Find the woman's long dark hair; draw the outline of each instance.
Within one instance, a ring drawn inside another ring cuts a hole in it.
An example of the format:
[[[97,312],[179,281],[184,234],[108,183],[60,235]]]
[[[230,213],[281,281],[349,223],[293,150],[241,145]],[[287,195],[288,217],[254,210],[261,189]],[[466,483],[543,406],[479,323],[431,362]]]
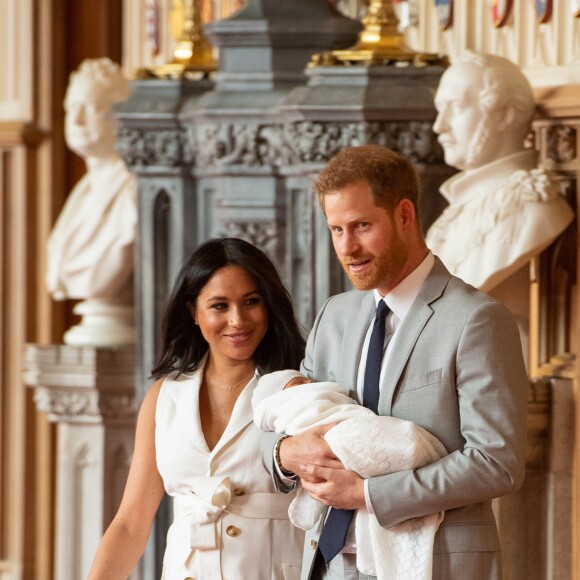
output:
[[[297,369],[304,355],[305,341],[295,317],[290,295],[284,286],[273,263],[261,250],[246,241],[234,238],[208,240],[196,249],[182,267],[174,284],[170,298],[165,310],[162,333],[162,351],[157,364],[151,372],[153,379],[172,373],[189,373],[196,370],[209,347],[188,309],[188,303],[196,305],[198,296],[213,275],[223,267],[236,265],[244,269],[254,280],[266,306],[268,317],[268,327],[265,335],[255,351],[254,359],[260,372],[266,373],[287,368]]]

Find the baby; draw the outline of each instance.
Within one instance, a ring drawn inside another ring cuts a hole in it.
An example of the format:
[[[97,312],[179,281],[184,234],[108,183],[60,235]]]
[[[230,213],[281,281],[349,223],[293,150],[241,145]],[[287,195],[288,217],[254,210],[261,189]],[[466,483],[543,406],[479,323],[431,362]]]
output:
[[[315,426],[339,422],[325,434],[325,440],[346,469],[354,471],[365,479],[406,469],[413,469],[436,461],[448,453],[438,439],[414,423],[393,417],[378,416],[352,399],[347,389],[334,382],[316,382],[293,370],[284,370],[264,375],[260,380],[253,394],[252,404],[255,424],[262,430],[295,435]],[[430,580],[432,576],[432,552],[434,536],[443,518],[443,512],[409,520],[389,529],[382,528],[374,516],[364,508],[357,511],[355,530],[357,549],[357,567],[362,573],[384,579],[403,580]],[[325,511],[325,506],[305,493],[299,485],[296,496],[289,508],[289,517],[293,524],[305,530],[312,528]]]

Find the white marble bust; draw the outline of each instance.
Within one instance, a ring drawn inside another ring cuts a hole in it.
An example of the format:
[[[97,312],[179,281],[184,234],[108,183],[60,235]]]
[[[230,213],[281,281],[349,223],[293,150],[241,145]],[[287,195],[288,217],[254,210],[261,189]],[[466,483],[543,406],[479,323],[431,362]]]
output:
[[[535,109],[534,97],[528,81],[519,68],[508,60],[494,55],[465,52],[442,76],[435,98],[438,115],[433,127],[444,150],[446,163],[463,171],[443,183],[441,190],[450,205],[430,228],[427,237],[428,244],[455,274],[484,291],[494,288],[546,247],[563,231],[573,218],[571,210],[545,172],[537,167],[536,152],[524,148],[524,141],[531,128],[531,122]]]
[[[438,114],[433,128],[444,150],[446,163],[462,171],[442,184],[441,192],[450,204],[427,232],[427,244],[443,261],[453,274],[500,299],[519,317],[522,340],[526,342],[529,298],[529,262],[561,234],[573,219],[573,212],[545,171],[537,166],[536,152],[523,146],[535,111],[535,102],[530,84],[519,68],[506,58],[468,51],[455,60],[442,77],[434,99]]]
[[[65,336],[65,342],[72,344],[91,344],[102,345],[134,342],[132,281],[134,244],[137,219],[136,196],[136,178],[129,171],[115,149],[115,123],[112,108],[115,103],[125,100],[130,95],[130,86],[119,66],[106,58],[85,60],[71,76],[65,100],[65,134],[68,147],[84,159],[88,171],[71,192],[49,238],[48,251],[47,288],[55,300],[74,299],[85,300],[74,309],[86,318],[81,325],[70,330]],[[95,317],[100,317],[95,328],[88,328]]]

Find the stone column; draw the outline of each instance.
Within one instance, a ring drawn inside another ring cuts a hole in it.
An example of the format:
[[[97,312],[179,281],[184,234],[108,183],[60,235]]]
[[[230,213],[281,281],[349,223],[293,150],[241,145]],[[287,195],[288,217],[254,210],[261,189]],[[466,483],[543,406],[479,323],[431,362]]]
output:
[[[99,540],[115,514],[119,505],[127,478],[134,443],[135,415],[135,347],[103,348],[55,345],[47,346],[28,345],[25,355],[25,383],[35,389],[34,399],[38,410],[47,414],[50,421],[57,423],[57,441],[56,548],[54,577],[60,580],[78,580],[87,576]]]

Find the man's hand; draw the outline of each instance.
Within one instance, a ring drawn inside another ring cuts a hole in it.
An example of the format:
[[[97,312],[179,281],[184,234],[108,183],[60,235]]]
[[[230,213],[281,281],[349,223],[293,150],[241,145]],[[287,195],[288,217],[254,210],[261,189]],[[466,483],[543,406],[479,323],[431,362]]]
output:
[[[357,509],[365,506],[364,480],[353,471],[347,471],[331,450],[328,444],[324,439],[324,434],[338,423],[333,423],[328,425],[313,428],[300,434],[283,440],[280,449],[280,460],[283,468],[294,473],[300,477],[302,486],[311,496],[327,505],[344,509]]]
[[[324,467],[344,470],[342,464],[331,451],[329,446],[323,437],[327,431],[336,425],[336,422],[331,424],[317,427],[308,430],[299,435],[293,436],[283,440],[281,444],[279,452],[280,462],[284,470],[293,472],[302,478],[307,477],[312,481],[322,481],[313,476],[309,476],[301,467],[308,466]]]
[[[300,473],[302,487],[313,498],[327,505],[342,509],[358,509],[366,506],[364,490],[364,479],[354,472],[343,469],[329,468],[309,465],[302,467]]]

